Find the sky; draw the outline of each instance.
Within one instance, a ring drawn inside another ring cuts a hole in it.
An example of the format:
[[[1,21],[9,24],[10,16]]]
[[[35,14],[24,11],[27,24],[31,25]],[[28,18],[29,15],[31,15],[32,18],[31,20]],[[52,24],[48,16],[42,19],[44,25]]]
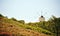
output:
[[[0,14],[1,14],[8,17],[8,18],[12,18],[13,17],[17,19],[18,20],[25,20],[25,22],[35,22],[39,21],[39,17],[41,16],[41,11],[42,13],[42,14],[45,18],[45,20],[47,20],[53,15],[57,17],[60,17],[60,0],[0,0]]]

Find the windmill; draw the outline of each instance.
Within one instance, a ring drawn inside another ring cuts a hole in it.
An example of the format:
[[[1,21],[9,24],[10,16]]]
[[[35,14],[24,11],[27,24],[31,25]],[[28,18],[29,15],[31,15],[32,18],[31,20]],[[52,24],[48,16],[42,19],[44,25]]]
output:
[[[42,14],[44,12],[41,11],[41,16],[39,18],[39,22],[41,22],[45,21],[45,18]]]

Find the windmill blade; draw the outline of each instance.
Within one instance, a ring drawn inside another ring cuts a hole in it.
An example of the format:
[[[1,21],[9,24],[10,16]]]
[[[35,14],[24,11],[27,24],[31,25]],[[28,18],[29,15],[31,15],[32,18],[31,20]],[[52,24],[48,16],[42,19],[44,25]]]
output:
[[[40,16],[40,14],[41,13],[37,12],[38,16]]]
[[[44,15],[43,14],[42,10],[39,14],[39,12],[36,13],[40,16]]]
[[[43,14],[46,15],[48,13],[46,12]]]
[[[41,10],[41,17],[43,14],[42,15],[43,11]]]

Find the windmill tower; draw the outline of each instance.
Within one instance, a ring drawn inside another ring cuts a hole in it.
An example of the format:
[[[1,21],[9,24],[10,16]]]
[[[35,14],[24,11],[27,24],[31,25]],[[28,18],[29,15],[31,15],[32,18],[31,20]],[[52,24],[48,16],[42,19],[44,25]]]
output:
[[[39,22],[41,22],[45,21],[45,18],[42,14],[42,10],[41,12],[41,16],[39,18]]]

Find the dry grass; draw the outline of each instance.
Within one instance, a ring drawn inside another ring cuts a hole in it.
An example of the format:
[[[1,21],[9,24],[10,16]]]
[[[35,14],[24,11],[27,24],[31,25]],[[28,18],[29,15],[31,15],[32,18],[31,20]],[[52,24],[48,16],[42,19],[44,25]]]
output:
[[[0,19],[0,34],[2,32],[6,32],[10,33],[14,36],[50,36],[42,33],[41,33],[28,29],[23,28],[15,24],[19,22],[13,23],[14,22],[10,23],[11,22],[6,20],[8,19],[2,18],[4,19]]]

